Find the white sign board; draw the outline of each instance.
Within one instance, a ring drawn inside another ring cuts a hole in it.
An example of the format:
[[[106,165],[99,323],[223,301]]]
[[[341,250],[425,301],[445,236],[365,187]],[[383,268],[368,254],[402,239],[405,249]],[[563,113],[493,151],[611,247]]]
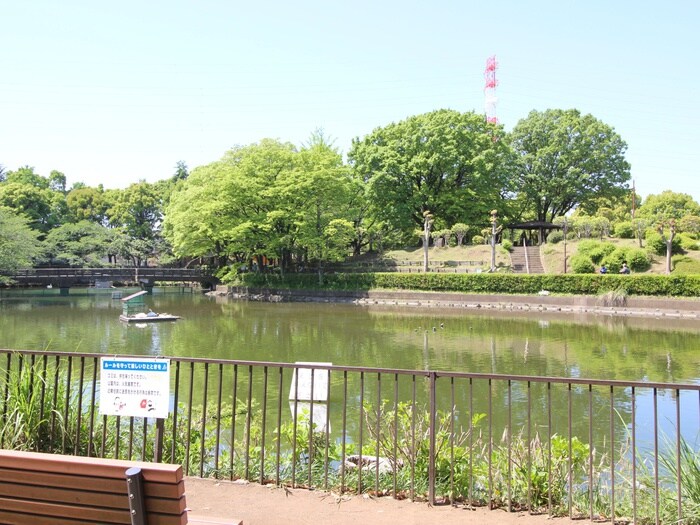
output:
[[[294,399],[308,401],[312,401],[312,377],[313,379],[313,401],[327,401],[330,371],[322,369],[296,368],[293,375],[290,388],[289,399],[294,401]],[[297,366],[306,364],[331,366],[333,363],[317,362],[296,362]]]
[[[100,413],[104,415],[114,415],[131,417],[168,418],[170,395],[170,359],[138,358],[116,358],[102,357],[100,371],[100,392],[99,401]]]

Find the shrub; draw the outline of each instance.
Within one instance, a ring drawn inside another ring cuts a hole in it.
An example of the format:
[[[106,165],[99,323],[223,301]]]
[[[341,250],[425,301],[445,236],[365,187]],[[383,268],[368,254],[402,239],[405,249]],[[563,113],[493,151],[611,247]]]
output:
[[[577,249],[577,253],[587,255],[589,255],[591,251],[597,248],[601,243],[600,241],[591,239],[586,239],[579,242]]]
[[[605,264],[608,268],[609,273],[618,273],[622,266],[622,262],[627,262],[627,250],[620,248],[614,250],[610,253],[606,255],[602,261],[602,264]]]
[[[626,259],[631,270],[637,272],[643,272],[649,270],[652,261],[650,255],[646,250],[638,248],[627,249]]]
[[[586,274],[595,273],[595,267],[593,262],[589,256],[582,254],[577,254],[571,258],[570,264],[572,269],[574,273],[581,274]]]
[[[655,231],[647,230],[645,238],[648,250],[657,255],[666,255],[666,245],[661,234]],[[672,254],[678,254],[682,252],[682,249],[680,241],[680,236],[676,235],[673,240],[672,245]]]
[[[635,238],[635,229],[633,223],[630,221],[623,221],[615,224],[614,231],[614,235],[619,238],[627,239],[631,239]]]
[[[616,249],[614,244],[590,239],[580,241],[577,251],[578,254],[587,255],[595,265],[600,264],[602,260]]]
[[[691,236],[693,235],[683,233],[678,235],[679,241],[683,250],[688,251],[697,251],[700,247],[698,241]]]
[[[547,242],[550,243],[555,244],[560,242],[563,240],[564,236],[563,232],[559,230],[554,230],[549,234],[547,238]]]
[[[472,238],[472,243],[475,244],[484,244],[485,240],[485,237],[480,235],[474,235]]]
[[[513,242],[507,239],[503,239],[501,244],[502,248],[509,252],[512,250]]]

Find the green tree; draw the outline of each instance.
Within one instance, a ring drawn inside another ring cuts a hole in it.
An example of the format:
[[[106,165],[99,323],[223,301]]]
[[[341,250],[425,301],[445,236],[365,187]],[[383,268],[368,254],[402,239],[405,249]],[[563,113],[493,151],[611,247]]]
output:
[[[638,211],[637,216],[641,218],[651,219],[653,221],[667,221],[672,219],[679,220],[687,215],[700,215],[700,205],[688,194],[675,192],[667,190],[657,195],[649,195],[644,201]]]
[[[67,223],[55,228],[48,233],[44,241],[44,251],[48,260],[53,264],[65,265],[75,267],[99,267],[104,265],[109,254],[111,245],[114,239],[114,231],[93,222],[85,220],[77,223]]]
[[[324,263],[345,259],[348,255],[350,242],[354,236],[354,228],[350,218],[350,205],[353,188],[353,183],[350,171],[343,163],[341,154],[328,142],[321,132],[315,132],[308,145],[300,150],[295,159],[295,169],[281,174],[276,185],[276,190],[272,196],[273,202],[277,203],[276,217],[288,216],[292,225],[293,238],[296,246],[304,252],[310,263],[316,266],[320,283],[322,280]]]
[[[216,266],[223,267],[230,258],[237,262],[247,261],[258,255],[280,258],[283,265],[289,263],[294,242],[293,219],[279,200],[284,196],[279,194],[278,179],[294,170],[296,149],[290,144],[264,138],[260,143],[236,147],[228,151],[221,160],[193,170],[190,176],[173,193],[165,215],[164,234],[179,257],[209,257]]]
[[[457,223],[452,226],[451,230],[457,238],[457,246],[462,246],[465,238],[469,231],[469,226],[463,223]]]
[[[31,266],[34,259],[41,254],[40,244],[37,238],[38,233],[30,227],[26,218],[19,216],[9,209],[0,207],[0,270],[9,271]],[[7,282],[7,278],[0,275],[0,283]]]
[[[140,181],[123,190],[110,190],[106,196],[107,200],[111,200],[107,213],[110,225],[121,228],[130,236],[135,239],[151,240],[157,237],[162,219],[161,197],[154,186],[144,181]]]
[[[35,172],[33,167],[27,166],[23,166],[17,170],[8,172],[6,178],[6,183],[17,183],[32,186],[41,189],[49,189],[49,180]]]
[[[66,185],[67,183],[66,176],[62,173],[56,170],[52,170],[48,179],[48,186],[52,191],[57,192],[64,194],[66,193]]]
[[[348,158],[359,177],[367,183],[367,195],[375,216],[395,229],[411,236],[415,227],[423,227],[424,215],[427,210],[447,224],[459,222],[481,222],[492,208],[503,208],[503,198],[508,192],[512,165],[512,152],[505,140],[502,129],[486,123],[482,115],[446,110],[439,110],[406,119],[375,130],[364,138],[354,140]]]
[[[630,178],[630,165],[625,159],[626,144],[612,128],[590,115],[581,115],[578,110],[547,110],[543,112],[533,111],[516,125],[511,135],[511,144],[518,157],[518,183],[520,199],[524,199],[538,220],[550,222],[578,206],[587,207],[594,198],[604,197],[613,199],[624,195],[628,192],[627,183]]]
[[[68,212],[68,216],[72,222],[89,221],[102,225],[106,225],[106,216],[108,204],[105,200],[104,190],[100,187],[96,188],[89,187],[71,188],[66,197],[66,201]]]
[[[11,208],[14,212],[27,218],[31,227],[41,232],[47,232],[58,223],[58,219],[53,213],[54,209],[53,196],[50,190],[37,187],[37,186],[20,182],[11,182],[9,180],[0,185],[0,206]]]

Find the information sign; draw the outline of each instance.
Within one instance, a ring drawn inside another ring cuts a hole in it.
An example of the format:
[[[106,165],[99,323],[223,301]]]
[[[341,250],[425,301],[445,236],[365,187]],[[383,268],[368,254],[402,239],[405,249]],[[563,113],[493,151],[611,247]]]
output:
[[[102,357],[100,371],[100,413],[104,415],[115,415],[131,417],[162,418],[168,418],[170,395],[170,360],[158,358],[118,358]]]

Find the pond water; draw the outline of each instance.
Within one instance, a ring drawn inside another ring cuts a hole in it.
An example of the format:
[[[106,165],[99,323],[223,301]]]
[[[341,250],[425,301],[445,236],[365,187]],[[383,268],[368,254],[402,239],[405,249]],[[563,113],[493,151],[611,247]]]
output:
[[[494,311],[479,312],[456,309],[426,309],[379,306],[372,307],[325,303],[289,303],[273,304],[213,298],[175,288],[158,289],[146,299],[146,307],[184,317],[179,322],[130,325],[120,322],[121,302],[112,298],[111,292],[75,288],[68,297],[60,297],[57,291],[3,291],[0,297],[0,348],[144,355],[156,355],[291,362],[300,361],[323,361],[341,365],[392,368],[670,382],[697,382],[700,377],[700,324],[696,320],[638,319],[592,315],[566,315]]]

